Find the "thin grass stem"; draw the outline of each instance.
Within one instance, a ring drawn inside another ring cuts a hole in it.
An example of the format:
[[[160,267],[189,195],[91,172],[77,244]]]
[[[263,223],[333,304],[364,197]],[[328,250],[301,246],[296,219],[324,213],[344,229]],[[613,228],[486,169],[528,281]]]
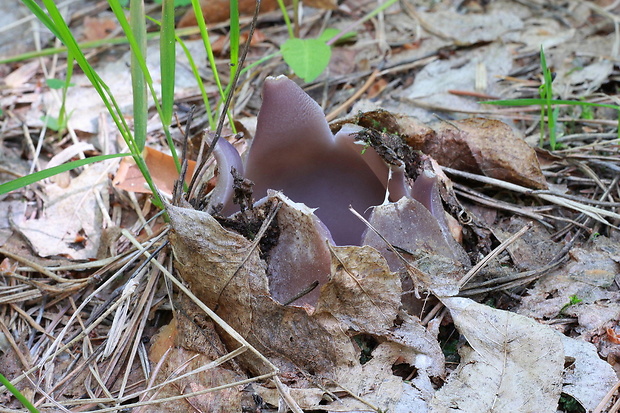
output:
[[[136,48],[140,53],[135,52],[131,54],[131,63],[130,67],[132,88],[133,112],[133,134],[138,150],[143,152],[146,142],[146,135],[148,112],[148,100],[146,80],[144,72],[141,68],[139,59],[146,55],[146,30],[144,4],[143,0],[130,0],[130,7],[131,31],[135,39]]]
[[[281,10],[289,35],[290,38],[295,38],[295,36],[293,28],[285,6],[283,0],[277,0],[279,6]]]

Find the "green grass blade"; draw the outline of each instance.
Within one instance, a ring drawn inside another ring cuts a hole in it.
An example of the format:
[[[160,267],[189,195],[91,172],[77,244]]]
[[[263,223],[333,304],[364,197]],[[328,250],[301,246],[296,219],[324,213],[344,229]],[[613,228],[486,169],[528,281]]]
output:
[[[57,38],[61,38],[60,34],[57,30],[55,23],[53,21],[37,3],[33,0],[22,0],[22,1],[36,17],[39,21],[43,23]]]
[[[552,85],[553,77],[547,65],[543,47],[541,45],[540,54],[540,60],[545,84],[541,85],[540,92],[541,97],[547,101],[545,105],[547,113],[547,122],[549,133],[549,141],[551,149],[555,151],[556,145],[556,125],[553,107],[554,106],[550,103],[553,98]],[[541,133],[543,129],[541,128]]]
[[[230,0],[230,28],[229,32],[230,42],[230,79],[233,79],[238,68],[239,58],[240,30],[238,2],[238,0]]]
[[[67,121],[66,108],[66,103],[68,90],[71,85],[71,80],[73,73],[74,65],[74,61],[73,54],[69,51],[67,58],[67,67],[66,80],[63,86],[62,97],[62,101],[59,116],[59,123],[62,125],[66,125]]]
[[[479,103],[484,104],[506,106],[536,106],[548,104],[557,105],[584,106],[608,108],[620,111],[620,106],[611,104],[594,103],[590,102],[568,100],[552,99],[551,100],[535,98],[529,98],[525,99],[515,99],[491,101],[483,101]]]
[[[361,19],[354,22],[350,25],[343,29],[342,32],[330,39],[327,43],[330,46],[334,44],[343,37],[349,35],[351,30],[357,26],[365,22],[375,16],[381,12],[394,4],[400,0],[388,0],[372,11]]]
[[[193,74],[196,80],[201,93],[207,114],[209,123],[211,130],[215,130],[216,126],[216,122],[213,116],[210,104],[209,99],[197,66],[189,50],[184,43],[181,38],[177,37],[176,39],[184,51]]]
[[[281,55],[281,51],[278,51],[265,56],[264,56],[258,60],[246,66],[242,69],[240,73],[241,75],[247,72],[255,67],[260,65],[265,62],[277,56]]]
[[[289,33],[289,38],[295,38],[294,31],[284,3],[283,0],[277,0],[279,6],[283,16],[286,25]]]
[[[28,52],[14,56],[4,58],[0,59],[0,64],[10,63],[20,61],[67,52],[67,47],[64,46],[60,47],[53,47],[31,52]],[[91,49],[106,46],[122,44],[128,44],[128,39],[124,36],[83,42],[77,43],[81,50]],[[196,29],[192,28],[184,28],[176,31],[178,35],[188,35],[195,34]],[[160,37],[160,32],[154,32],[146,34],[148,40]]]
[[[218,104],[218,108],[222,101],[226,100],[227,95],[229,92],[230,84],[225,91],[221,83],[215,61],[215,57],[211,45],[207,28],[199,1],[200,0],[192,0],[193,9],[195,13],[198,26],[208,58],[209,62],[220,96],[221,101]],[[229,109],[226,113],[233,133],[236,133],[231,111]]]
[[[29,412],[34,413],[39,413],[38,409],[33,405],[30,402],[25,396],[21,394],[18,389],[13,386],[10,382],[4,375],[0,374],[0,383],[6,387],[6,389],[10,391],[18,400],[23,406],[27,408]]]
[[[154,198],[154,203],[158,205],[163,205],[144,162],[141,162],[141,154],[136,145],[129,128],[117,103],[110,91],[108,87],[94,70],[87,60],[83,52],[80,48],[53,0],[42,0],[46,8],[59,36],[59,38],[73,55],[76,61],[95,89],[101,98],[109,113],[128,146],[141,171],[153,192]]]
[[[189,50],[182,39],[175,33],[174,40],[180,45],[183,50],[185,54],[195,79],[200,90],[208,117],[209,124],[211,129],[214,130],[216,125],[211,108],[208,96],[201,77],[197,66],[194,59]],[[161,22],[157,20],[147,16],[147,19],[161,26]]]
[[[166,129],[170,126],[172,119],[174,100],[175,74],[176,63],[175,44],[174,0],[163,0],[162,5],[162,15],[160,45],[161,90],[162,110],[162,122],[166,125]]]
[[[220,94],[221,99],[225,99],[225,94],[220,80],[215,61],[215,57],[212,49],[206,24],[204,18],[200,5],[199,0],[192,0],[192,4],[194,12],[196,17],[197,23],[205,49],[206,50],[210,66],[217,86]]]
[[[146,30],[144,4],[143,0],[130,0],[130,8],[131,30],[136,42],[136,46],[140,53],[131,53],[131,74],[133,106],[134,136],[137,148],[141,153],[144,148],[146,143],[146,135],[148,116],[148,103],[147,86],[144,72],[141,66],[140,56],[146,56]]]
[[[162,109],[156,94],[153,81],[147,66],[144,54],[141,52],[136,39],[132,32],[131,26],[127,20],[118,0],[107,0],[111,8],[128,39],[132,52],[136,56],[136,61],[142,71],[144,77],[154,101],[157,112],[164,125]],[[164,131],[173,159],[178,170],[180,170],[180,162],[168,130],[164,127]],[[156,192],[154,187],[152,188],[154,195]]]
[[[4,194],[9,192],[26,186],[61,173],[67,171],[89,164],[115,158],[130,156],[132,155],[128,153],[123,153],[119,154],[103,155],[74,161],[36,172],[5,183],[0,185],[0,194]]]
[[[161,118],[163,130],[168,145],[173,153],[176,169],[180,174],[181,168],[181,164],[177,157],[170,131],[170,125],[172,121],[173,108],[174,104],[175,72],[176,65],[174,7],[175,5],[175,0],[162,0],[162,18],[160,44],[160,60],[161,82],[161,101],[162,109]]]

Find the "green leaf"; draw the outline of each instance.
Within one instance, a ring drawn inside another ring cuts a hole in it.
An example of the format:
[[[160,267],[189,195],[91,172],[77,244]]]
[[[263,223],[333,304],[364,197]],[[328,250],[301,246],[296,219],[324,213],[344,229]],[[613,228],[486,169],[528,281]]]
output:
[[[230,8],[230,17],[229,34],[230,60],[230,78],[233,79],[238,69],[239,57],[240,31],[239,15],[238,0],[229,0]],[[232,91],[228,92],[232,94]]]
[[[50,78],[52,79],[46,79],[46,81],[45,81],[47,85],[50,89],[61,89],[65,87],[66,81],[58,79]],[[68,86],[75,86],[75,84],[69,82]]]
[[[340,30],[333,28],[326,28],[318,37],[318,39],[327,42],[333,38],[340,34]],[[341,42],[357,37],[357,33],[353,31],[350,31],[340,36],[337,42]]]
[[[57,132],[60,130],[64,129],[66,125],[63,125],[64,122],[60,122],[59,118],[52,116],[46,115],[48,116],[42,116],[41,115],[40,120],[44,122],[47,128]]]
[[[331,49],[323,40],[315,39],[288,39],[281,47],[281,51],[284,59],[294,72],[306,82],[310,82],[316,79],[325,69],[329,63],[331,55]]]
[[[24,176],[0,185],[0,194],[4,194],[23,187],[58,174],[78,167],[97,162],[120,157],[131,156],[129,153],[123,153],[119,154],[102,155],[70,162]]]
[[[174,7],[178,7],[185,6],[191,4],[191,1],[193,0],[174,0]],[[155,0],[155,3],[158,4],[162,4],[163,0]]]
[[[146,141],[146,136],[148,117],[148,96],[147,91],[148,87],[147,82],[152,82],[144,57],[146,53],[146,29],[144,5],[143,0],[132,0],[130,3],[130,16],[131,24],[129,28],[136,42],[130,45],[132,50],[130,68],[132,88],[134,131],[134,137],[137,146],[140,151],[144,149]],[[153,99],[157,101],[156,95],[153,94]]]
[[[340,30],[333,28],[327,28],[318,36],[318,40],[320,40],[326,42],[328,41],[335,36],[340,33]]]

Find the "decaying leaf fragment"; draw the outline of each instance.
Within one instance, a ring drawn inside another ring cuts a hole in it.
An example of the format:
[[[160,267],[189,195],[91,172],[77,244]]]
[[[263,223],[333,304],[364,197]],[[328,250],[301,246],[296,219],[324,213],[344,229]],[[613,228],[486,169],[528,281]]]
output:
[[[112,164],[108,161],[91,165],[77,177],[71,179],[69,185],[64,188],[55,183],[47,184],[43,191],[46,197],[45,207],[39,218],[18,221],[17,225],[23,235],[27,238],[37,254],[43,257],[58,255],[62,255],[75,260],[84,260],[95,258],[101,241],[103,216],[96,200],[98,192],[104,204],[108,204],[107,174]]]
[[[618,379],[613,369],[610,364],[600,358],[594,345],[588,342],[582,340],[561,335],[566,355],[563,393],[569,394],[577,400],[587,411],[591,411],[595,409],[599,403],[616,383]]]
[[[368,405],[347,395],[348,390],[372,405],[385,409],[398,403],[404,393],[403,377],[393,374],[393,366],[401,365],[417,372],[417,383],[424,388],[430,387],[430,377],[443,376],[443,354],[435,338],[413,317],[401,312],[401,284],[399,275],[391,272],[384,258],[372,247],[329,247],[329,267],[328,280],[320,289],[316,307],[284,305],[273,299],[269,282],[270,254],[277,249],[279,240],[271,240],[276,244],[260,251],[257,240],[252,241],[222,227],[211,215],[198,211],[170,206],[168,210],[172,231],[170,238],[176,260],[176,268],[193,292],[280,369],[282,379],[298,397],[302,408],[325,408],[324,404],[319,407],[316,397],[316,384],[338,395],[341,401],[330,401],[329,410],[343,411],[366,409]],[[279,224],[282,213],[283,223],[297,206],[281,195],[273,194],[262,207],[267,208],[277,202],[282,203],[275,219]],[[253,373],[265,373],[263,365],[245,352],[239,361]],[[223,337],[230,350],[237,346],[235,341]],[[296,231],[290,227],[281,227],[279,231]],[[363,349],[360,343],[375,343]],[[295,236],[279,236],[290,241]],[[295,213],[308,214],[308,208]],[[427,403],[423,397],[419,403]]]
[[[144,153],[144,160],[151,174],[154,183],[161,192],[168,195],[172,193],[174,180],[179,177],[174,161],[171,155],[166,154],[153,148],[146,147]],[[151,191],[144,177],[135,162],[130,156],[122,159],[113,182],[114,187],[128,191],[139,193],[150,193]],[[188,171],[186,175],[186,183],[189,183],[195,167],[195,161],[188,161]]]
[[[546,189],[547,185],[542,173],[534,150],[522,139],[514,134],[510,127],[501,121],[479,118],[470,118],[447,123],[441,122],[431,126],[436,134],[435,139],[418,141],[413,138],[407,142],[414,147],[434,157],[441,165],[474,173],[481,172],[487,176],[538,189]]]
[[[528,145],[523,139],[515,134],[508,125],[500,121],[482,118],[471,118],[427,125],[410,116],[395,114],[382,109],[356,115],[349,119],[338,121],[330,126],[336,130],[346,123],[353,123],[367,128],[382,129],[402,136],[403,140],[414,149],[419,150],[435,159],[440,165],[504,180],[523,186],[539,189],[546,189],[547,185],[542,173],[535,150]]]
[[[435,267],[427,267],[424,272],[425,278],[417,280],[427,289],[444,296],[454,295],[459,291],[456,287],[458,279],[463,275],[463,263],[469,261],[464,251],[453,238],[444,236],[438,222],[422,204],[412,199],[402,197],[400,201],[379,206],[374,208],[370,221],[372,226],[385,240],[372,230],[368,229],[364,235],[363,244],[376,248],[387,260],[392,271],[399,271],[408,265],[417,267],[421,260],[430,257],[430,265]],[[389,247],[394,246],[397,250]],[[441,269],[436,267],[442,265]],[[385,241],[389,242],[390,246]]]
[[[469,343],[460,349],[461,362],[456,371],[452,373],[447,382],[436,394],[431,403],[434,412],[534,412],[539,413],[556,412],[562,385],[562,373],[564,362],[564,350],[561,338],[554,330],[526,317],[480,304],[465,298],[452,297],[440,299],[450,311],[456,327]]]

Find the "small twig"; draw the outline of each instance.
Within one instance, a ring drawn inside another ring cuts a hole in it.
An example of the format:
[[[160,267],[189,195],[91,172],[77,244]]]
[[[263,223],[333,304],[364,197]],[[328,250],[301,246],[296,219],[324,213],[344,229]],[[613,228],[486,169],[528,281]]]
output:
[[[376,68],[370,75],[362,87],[355,92],[352,96],[339,106],[333,110],[326,116],[326,120],[329,122],[335,119],[340,113],[348,108],[357,101],[360,96],[364,93],[371,87],[375,80],[379,76],[380,70]]]
[[[193,198],[193,193],[197,187],[196,182],[200,182],[206,170],[205,166],[213,151],[217,142],[220,138],[227,112],[229,107],[241,72],[240,68],[243,66],[249,50],[256,25],[260,8],[261,0],[256,0],[256,5],[254,15],[251,24],[245,47],[239,61],[239,68],[235,71],[235,75],[230,85],[230,89],[223,106],[215,134],[207,151],[200,164],[196,169],[189,186],[186,199],[189,200]]]
[[[196,108],[196,106],[192,105],[188,113],[186,122],[185,129],[183,136],[182,157],[183,160],[179,177],[174,186],[172,197],[173,201],[172,200],[173,205],[178,206],[183,192],[183,188],[188,167],[188,144],[191,125]],[[179,123],[178,118],[177,119],[177,123]]]
[[[567,244],[563,247],[561,251],[556,254],[549,264],[538,269],[510,275],[501,278],[497,278],[481,282],[464,288],[459,294],[461,296],[469,296],[487,293],[498,290],[505,290],[527,284],[541,277],[567,260],[569,251],[573,246],[580,235],[580,229]]]
[[[368,406],[376,412],[381,412],[381,410],[376,406],[357,395],[357,393],[353,392],[336,381],[332,379],[330,380],[336,385],[342,389],[352,397],[362,403]]]
[[[222,295],[230,283],[233,279],[239,272],[244,266],[250,258],[254,250],[258,247],[261,240],[264,235],[283,204],[281,200],[277,200],[269,212],[269,213],[263,222],[254,240],[248,249],[246,256],[243,259],[234,273],[230,277],[226,282],[220,291],[216,302],[219,303],[215,306],[215,310],[217,310]]]
[[[524,234],[531,229],[532,225],[533,224],[529,223],[502,243],[487,255],[473,267],[468,272],[458,283],[459,292],[463,286],[473,278],[490,260],[494,258],[502,252],[509,246],[515,242]]]
[[[546,227],[553,229],[553,226],[545,221],[545,216],[541,214],[530,211],[528,207],[522,207],[512,204],[494,199],[482,194],[478,193],[463,185],[453,182],[456,194],[469,199],[479,204],[485,205],[493,208],[505,210],[510,212],[528,217],[536,220]]]
[[[516,192],[536,197],[561,206],[583,213],[596,220],[615,229],[620,229],[607,221],[603,216],[618,219],[620,220],[620,214],[600,208],[583,204],[578,202],[563,198],[558,194],[541,194],[534,190],[518,185],[497,179],[462,171],[448,167],[442,166],[443,170],[450,174],[462,177]]]
[[[303,413],[303,411],[297,403],[291,396],[287,386],[284,385],[280,380],[278,376],[274,376],[272,379],[279,393],[289,408],[295,413]]]
[[[349,210],[358,218],[381,239],[386,245],[389,251],[395,254],[399,260],[403,263],[405,269],[411,278],[413,283],[414,289],[414,294],[416,298],[420,299],[419,289],[417,281],[422,278],[423,274],[420,270],[410,264],[394,246],[375,228],[360,214],[356,210],[349,206]]]
[[[620,388],[620,381],[618,381],[608,392],[592,412],[593,413],[602,413],[609,402],[616,394]],[[620,399],[618,399],[615,404],[616,410],[617,411],[619,406],[617,405],[620,403]],[[612,410],[607,410],[610,411]]]
[[[306,295],[313,291],[319,285],[319,281],[315,280],[309,285],[300,292],[288,300],[283,303],[281,304],[285,306],[286,306]]]

